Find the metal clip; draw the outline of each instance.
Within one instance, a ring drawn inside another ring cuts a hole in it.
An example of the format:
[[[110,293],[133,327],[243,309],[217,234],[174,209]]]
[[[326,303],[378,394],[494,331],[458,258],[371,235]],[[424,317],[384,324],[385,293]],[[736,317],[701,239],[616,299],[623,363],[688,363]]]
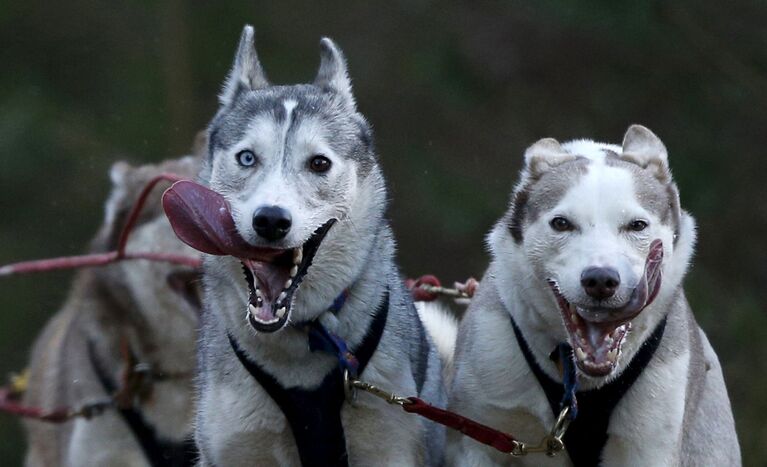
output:
[[[356,401],[357,397],[357,393],[356,389],[353,384],[352,379],[350,376],[348,369],[345,369],[343,374],[344,378],[344,382],[343,387],[344,387],[345,399],[353,405]]]
[[[384,400],[388,403],[402,406],[411,403],[409,399],[398,395],[394,393],[385,391],[376,386],[350,377],[348,370],[344,370],[344,387],[347,400],[349,400],[353,403],[356,399],[357,395],[357,389],[367,392],[379,398]]]
[[[443,295],[454,298],[460,299],[462,298],[467,299],[472,297],[467,292],[453,288],[449,288],[427,284],[420,284],[418,287],[426,292],[439,295]]]
[[[562,439],[568,428],[571,420],[568,416],[570,410],[570,406],[565,406],[560,412],[556,421],[549,434],[543,437],[541,441],[536,445],[531,446],[519,441],[510,454],[515,457],[524,456],[531,453],[544,453],[549,457],[555,457],[557,454],[565,449],[564,443]]]

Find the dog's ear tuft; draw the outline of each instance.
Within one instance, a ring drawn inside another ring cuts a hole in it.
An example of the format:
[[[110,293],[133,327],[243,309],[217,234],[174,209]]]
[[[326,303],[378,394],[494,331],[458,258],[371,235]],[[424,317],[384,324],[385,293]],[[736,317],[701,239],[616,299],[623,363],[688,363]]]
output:
[[[128,162],[122,161],[116,161],[112,166],[109,172],[109,176],[111,181],[114,186],[119,186],[124,184],[127,175],[132,168]]]
[[[249,91],[263,88],[269,86],[269,82],[257,56],[254,38],[254,28],[250,25],[246,25],[243,29],[240,40],[231,71],[225,82],[219,98],[220,105],[226,106],[232,103],[239,92],[243,90]]]
[[[530,176],[537,177],[541,175],[552,168],[564,163],[575,159],[575,156],[567,152],[563,149],[558,141],[552,138],[543,138],[532,145],[525,151],[525,164]]]
[[[642,125],[634,124],[629,127],[623,139],[621,159],[639,165],[640,167],[654,171],[657,178],[663,182],[670,182],[670,173],[668,165],[667,149],[658,136]]]
[[[340,96],[349,106],[354,107],[355,103],[352,91],[351,81],[348,75],[346,60],[342,52],[330,38],[325,37],[320,40],[320,66],[314,84],[319,87],[331,90]]]
[[[118,161],[113,164],[109,172],[109,175],[112,186],[110,194],[105,204],[105,216],[104,223],[98,237],[99,250],[104,250],[113,249],[116,245],[120,231],[130,208],[130,195],[131,187],[134,183],[133,178],[137,169],[133,167],[128,163],[123,161]]]

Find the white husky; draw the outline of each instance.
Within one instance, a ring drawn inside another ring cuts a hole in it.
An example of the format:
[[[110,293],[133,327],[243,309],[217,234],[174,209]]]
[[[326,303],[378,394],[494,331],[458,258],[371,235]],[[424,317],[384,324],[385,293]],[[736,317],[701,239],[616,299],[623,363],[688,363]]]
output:
[[[694,220],[680,208],[677,189],[672,180],[665,147],[656,135],[638,124],[627,130],[622,147],[582,140],[561,144],[552,139],[543,139],[526,150],[524,167],[506,215],[497,223],[488,240],[494,258],[459,330],[450,408],[534,443],[549,431],[558,413],[562,379],[552,352],[562,341],[571,344],[580,382],[578,413],[564,439],[567,453],[552,459],[539,454],[518,460],[521,465],[739,465],[740,456],[731,409],[718,359],[688,306],[681,284],[693,252],[695,232]],[[451,465],[494,465],[511,463],[510,457],[457,434],[449,442],[448,454]]]

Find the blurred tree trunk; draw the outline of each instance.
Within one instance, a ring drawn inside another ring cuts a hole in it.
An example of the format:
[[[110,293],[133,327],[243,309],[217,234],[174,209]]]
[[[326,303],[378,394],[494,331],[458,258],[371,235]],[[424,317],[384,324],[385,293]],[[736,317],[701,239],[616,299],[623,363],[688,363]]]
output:
[[[197,130],[194,118],[194,107],[192,74],[189,50],[189,24],[186,12],[187,8],[182,0],[169,0],[163,4],[160,11],[162,31],[161,56],[165,87],[166,108],[168,117],[167,148],[169,155],[183,153],[189,150],[193,137]]]

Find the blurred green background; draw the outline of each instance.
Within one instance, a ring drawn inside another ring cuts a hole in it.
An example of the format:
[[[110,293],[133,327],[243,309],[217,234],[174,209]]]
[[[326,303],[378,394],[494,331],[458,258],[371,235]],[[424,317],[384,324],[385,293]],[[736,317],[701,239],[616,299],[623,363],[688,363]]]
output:
[[[229,66],[243,23],[255,24],[260,57],[271,79],[279,84],[311,81],[318,65],[318,41],[323,34],[335,38],[347,55],[359,106],[373,124],[392,199],[390,213],[399,242],[399,259],[407,276],[434,273],[447,282],[481,274],[488,261],[482,238],[503,211],[525,147],[541,137],[571,138],[584,137],[619,143],[628,124],[641,121],[665,140],[684,206],[698,218],[699,252],[687,281],[688,298],[723,362],[746,464],[767,466],[767,396],[767,302],[764,291],[767,280],[767,200],[764,177],[767,173],[767,4],[762,0],[599,1],[519,0],[497,2],[405,0],[344,5],[327,2],[201,2],[2,1],[0,15],[0,263],[81,252],[99,224],[108,187],[106,172],[113,160],[154,161],[187,153],[196,131],[204,127],[216,108],[216,94]],[[67,272],[0,279],[0,377],[24,367],[33,337],[62,301],[71,277]],[[20,465],[24,439],[15,420],[0,413],[0,465]]]

